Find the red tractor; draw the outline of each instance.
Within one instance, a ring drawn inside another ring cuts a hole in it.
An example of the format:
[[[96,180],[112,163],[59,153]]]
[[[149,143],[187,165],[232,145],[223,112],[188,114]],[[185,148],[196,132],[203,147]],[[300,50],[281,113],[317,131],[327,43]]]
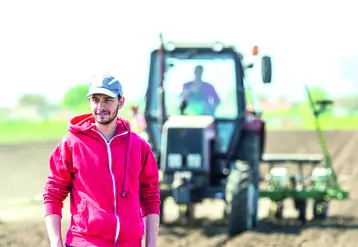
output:
[[[187,206],[183,213],[183,217],[192,218],[191,209],[193,205],[199,203],[208,198],[216,198],[224,200],[226,205],[224,213],[228,223],[228,235],[232,236],[255,227],[257,220],[260,175],[259,170],[265,139],[265,125],[258,112],[248,106],[244,81],[246,71],[254,66],[253,64],[245,65],[243,59],[243,55],[233,47],[224,45],[218,42],[211,44],[188,44],[166,43],[162,42],[161,47],[151,52],[148,86],[146,92],[145,119],[146,125],[145,132],[156,156],[161,175],[160,185],[162,205],[161,223],[165,223],[166,212],[162,209],[168,197],[173,198],[176,204]],[[262,79],[264,83],[271,83],[271,60],[269,56],[262,56],[260,60],[261,64]],[[254,46],[253,55],[258,55],[258,48]]]

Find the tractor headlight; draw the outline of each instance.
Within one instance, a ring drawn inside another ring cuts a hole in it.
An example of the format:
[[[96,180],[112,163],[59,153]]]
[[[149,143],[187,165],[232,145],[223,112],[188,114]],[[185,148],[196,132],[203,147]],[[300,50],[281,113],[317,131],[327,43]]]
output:
[[[182,166],[182,156],[181,154],[177,154],[171,153],[173,154],[168,154],[168,168],[177,169],[181,168]]]
[[[190,168],[194,169],[199,168],[201,167],[202,161],[202,156],[199,154],[188,154],[187,159],[187,167]]]
[[[224,47],[224,45],[220,42],[215,42],[212,48],[214,50],[212,51],[218,52],[222,51]]]
[[[167,42],[169,43],[166,43],[166,50],[171,51],[173,51],[177,48],[176,47],[175,43],[171,42]]]

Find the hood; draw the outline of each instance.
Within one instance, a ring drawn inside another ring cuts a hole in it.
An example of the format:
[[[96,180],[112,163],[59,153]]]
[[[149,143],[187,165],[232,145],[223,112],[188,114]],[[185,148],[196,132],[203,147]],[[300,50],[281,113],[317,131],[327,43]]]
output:
[[[92,133],[91,129],[96,129],[95,120],[92,114],[90,113],[86,113],[88,114],[84,114],[76,116],[71,119],[70,120],[68,126],[68,131],[72,133],[78,133],[80,132],[90,134],[88,133]],[[130,131],[130,126],[129,121],[126,120],[120,117],[117,117],[117,128],[116,135],[119,134],[123,133],[125,131]]]

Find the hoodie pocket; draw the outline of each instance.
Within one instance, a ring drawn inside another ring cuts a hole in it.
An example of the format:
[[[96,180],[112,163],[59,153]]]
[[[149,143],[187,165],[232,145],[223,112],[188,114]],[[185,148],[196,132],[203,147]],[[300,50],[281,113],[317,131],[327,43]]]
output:
[[[81,234],[93,237],[99,237],[113,241],[116,227],[116,220],[114,214],[108,212],[101,208],[92,200],[86,197],[79,206],[79,210],[77,215],[73,217],[73,218],[77,231]]]
[[[121,198],[120,207],[119,205],[120,211],[120,219],[121,225],[119,237],[120,240],[127,240],[142,239],[144,232],[144,224],[142,216],[141,216],[139,200],[139,193],[130,191],[125,199]]]

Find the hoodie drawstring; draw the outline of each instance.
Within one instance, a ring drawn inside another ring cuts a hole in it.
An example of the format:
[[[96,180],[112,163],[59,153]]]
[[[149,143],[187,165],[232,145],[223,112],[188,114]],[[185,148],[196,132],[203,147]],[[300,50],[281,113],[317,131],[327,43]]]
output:
[[[129,166],[130,159],[130,155],[131,137],[131,133],[129,129],[128,131],[128,139],[126,151],[126,155],[124,167],[124,178],[123,189],[121,195],[124,198],[128,197],[127,196],[127,177]]]

